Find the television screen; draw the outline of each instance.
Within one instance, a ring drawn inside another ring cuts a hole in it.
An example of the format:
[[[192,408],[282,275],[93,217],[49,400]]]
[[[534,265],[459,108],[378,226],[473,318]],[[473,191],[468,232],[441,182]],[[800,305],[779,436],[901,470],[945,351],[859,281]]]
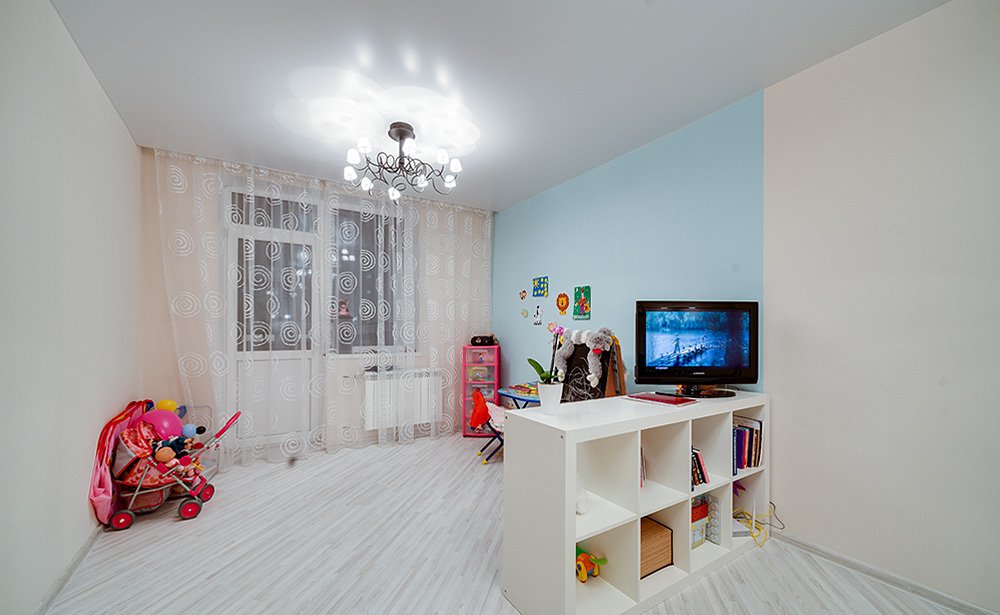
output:
[[[685,366],[700,367],[749,367],[750,339],[749,312],[742,310],[685,310],[681,311],[652,311],[646,313],[646,366],[656,368]]]
[[[757,302],[674,302],[638,301],[636,305],[636,354],[635,381],[640,384],[733,384],[757,382]]]

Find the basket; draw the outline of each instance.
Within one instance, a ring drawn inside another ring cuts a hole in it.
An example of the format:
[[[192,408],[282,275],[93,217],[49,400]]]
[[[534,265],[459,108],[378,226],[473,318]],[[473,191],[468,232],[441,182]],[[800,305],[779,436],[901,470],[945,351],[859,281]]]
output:
[[[672,530],[649,517],[642,517],[640,527],[641,536],[640,541],[640,552],[641,556],[640,569],[640,578],[644,578],[663,568],[673,564],[672,555]]]
[[[170,487],[147,489],[141,489],[137,495],[134,494],[136,487],[126,487],[122,489],[117,492],[121,509],[129,508],[129,504],[131,501],[131,510],[137,513],[150,512],[159,508],[166,501],[166,492]],[[131,499],[135,496],[134,501]]]

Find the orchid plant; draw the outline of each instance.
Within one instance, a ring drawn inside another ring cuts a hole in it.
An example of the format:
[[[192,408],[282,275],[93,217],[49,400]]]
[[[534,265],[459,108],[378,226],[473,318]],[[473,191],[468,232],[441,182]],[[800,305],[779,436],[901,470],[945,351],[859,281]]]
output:
[[[556,351],[559,345],[559,341],[565,330],[565,328],[553,322],[549,324],[548,329],[553,335],[551,343],[552,349],[549,368],[546,372],[542,365],[537,361],[531,358],[526,359],[538,375],[540,384],[556,384],[557,378],[554,369],[554,360]]]

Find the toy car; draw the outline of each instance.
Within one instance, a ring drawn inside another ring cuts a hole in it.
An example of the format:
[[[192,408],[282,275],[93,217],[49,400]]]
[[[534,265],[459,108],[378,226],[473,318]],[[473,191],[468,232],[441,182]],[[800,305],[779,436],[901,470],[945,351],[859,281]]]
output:
[[[582,583],[586,582],[589,576],[599,577],[600,566],[607,564],[606,558],[599,558],[584,551],[577,545],[576,551],[577,555],[576,562],[576,572],[578,580]]]

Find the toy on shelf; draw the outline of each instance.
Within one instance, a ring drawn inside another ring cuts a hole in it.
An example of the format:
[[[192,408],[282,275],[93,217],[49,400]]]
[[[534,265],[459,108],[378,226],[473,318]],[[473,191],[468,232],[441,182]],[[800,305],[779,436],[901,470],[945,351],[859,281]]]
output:
[[[599,558],[584,551],[581,547],[577,546],[576,551],[577,556],[575,565],[578,580],[582,583],[586,583],[589,576],[598,577],[600,570],[600,566],[607,565],[607,559],[603,557]]]

